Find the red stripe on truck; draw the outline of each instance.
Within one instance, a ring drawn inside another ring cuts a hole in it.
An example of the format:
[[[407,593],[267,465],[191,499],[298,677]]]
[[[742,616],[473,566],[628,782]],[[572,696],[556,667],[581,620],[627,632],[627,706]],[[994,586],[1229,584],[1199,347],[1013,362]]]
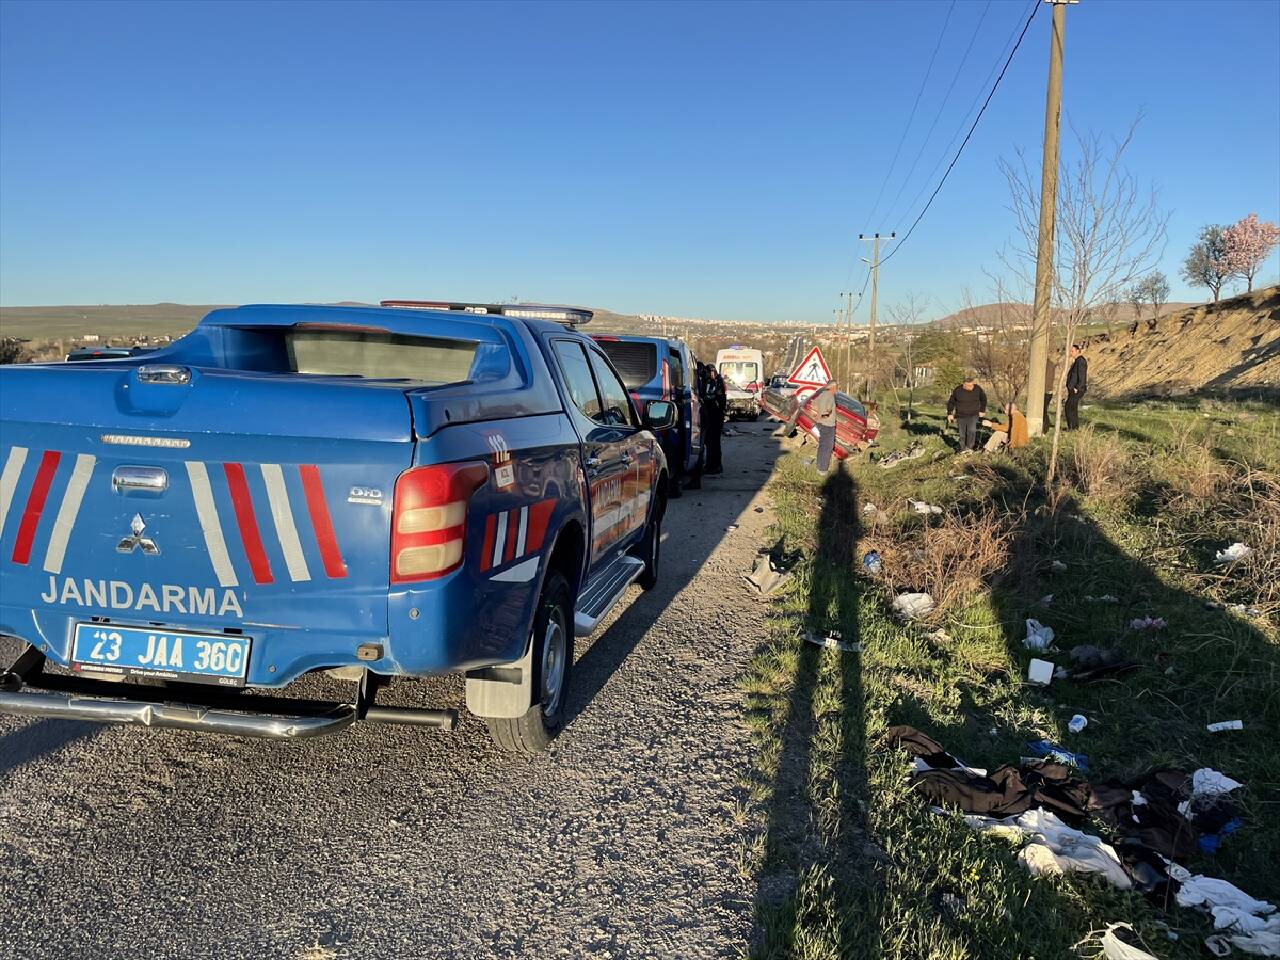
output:
[[[318,467],[314,465],[300,465],[299,469],[310,516],[326,573],[329,578],[345,578],[349,572],[342,558],[328,509]]]
[[[243,544],[255,582],[261,584],[273,583],[273,578],[268,559],[264,549],[243,467],[240,463],[224,463],[223,466]]]
[[[22,516],[12,557],[13,562],[26,565],[29,561],[36,532],[61,455],[59,451],[46,450],[43,455]]]

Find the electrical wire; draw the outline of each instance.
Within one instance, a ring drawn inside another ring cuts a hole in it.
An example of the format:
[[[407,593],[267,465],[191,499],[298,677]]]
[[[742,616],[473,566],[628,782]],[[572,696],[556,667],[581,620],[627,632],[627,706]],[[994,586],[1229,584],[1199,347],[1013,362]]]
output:
[[[979,85],[973,98],[951,138],[923,183],[906,208],[908,212],[915,208],[949,155],[952,148],[960,137],[983,96],[983,92],[991,81],[1018,35],[1021,18],[1017,18],[1011,31],[986,76]],[[895,233],[909,214],[906,211],[892,229]],[[1031,0],[1030,6],[1034,7],[1040,0]]]
[[[936,187],[923,208],[901,240],[898,240],[894,250],[879,263],[883,264],[899,252],[923,218],[946,182],[995,94],[1041,5],[1038,1],[1033,3],[1031,11],[1016,42],[986,99],[974,120],[972,125]]]
[[[886,213],[885,220],[891,219],[900,199],[923,155],[953,93],[989,10],[992,0],[987,0],[972,33],[961,59],[951,80],[946,93],[906,174]],[[894,224],[894,232],[898,225]]]

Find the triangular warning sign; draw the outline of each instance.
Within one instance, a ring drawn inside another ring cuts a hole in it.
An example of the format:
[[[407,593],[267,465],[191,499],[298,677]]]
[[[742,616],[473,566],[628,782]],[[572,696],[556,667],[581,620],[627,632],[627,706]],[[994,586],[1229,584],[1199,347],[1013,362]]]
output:
[[[789,377],[788,382],[797,385],[821,386],[827,383],[831,378],[830,371],[819,347],[813,347]]]

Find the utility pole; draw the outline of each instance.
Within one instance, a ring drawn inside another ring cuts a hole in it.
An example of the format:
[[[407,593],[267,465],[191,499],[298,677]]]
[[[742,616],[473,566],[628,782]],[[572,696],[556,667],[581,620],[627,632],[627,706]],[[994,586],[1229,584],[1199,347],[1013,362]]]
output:
[[[877,232],[871,238],[873,243],[871,260],[867,261],[870,265],[871,291],[871,298],[869,310],[869,339],[868,344],[873,370],[876,347],[876,330],[878,287],[878,272],[880,261],[880,250],[881,234]],[[896,232],[891,232],[883,239],[890,240],[896,237]],[[871,388],[870,377],[868,383],[867,395],[870,400]],[[859,240],[867,240],[867,235],[859,234]]]
[[[1061,96],[1066,4],[1079,0],[1044,0],[1053,4],[1049,65],[1043,145],[1042,184],[1032,325],[1029,359],[1026,414],[1029,437],[1042,436],[1044,427],[1045,378],[1050,338],[1052,299],[1054,283],[1054,247],[1057,183],[1059,158]]]

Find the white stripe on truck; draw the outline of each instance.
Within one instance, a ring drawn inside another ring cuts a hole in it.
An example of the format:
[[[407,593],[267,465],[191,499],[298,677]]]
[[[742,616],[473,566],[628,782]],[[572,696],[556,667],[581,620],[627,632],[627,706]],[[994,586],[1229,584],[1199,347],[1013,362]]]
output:
[[[25,447],[15,446],[11,448],[0,478],[0,533],[2,533],[4,525],[28,451]]]
[[[84,494],[93,472],[96,460],[93,455],[83,453],[78,455],[52,529],[44,563],[45,572],[56,575],[60,574],[68,543]]]
[[[229,557],[212,494],[205,463],[197,461],[186,461],[185,465],[188,473],[198,518],[201,525],[207,549],[215,573],[221,587],[238,587],[238,581]]]
[[[293,581],[307,581],[311,579],[292,513],[281,465],[263,462],[260,467],[267,491],[272,516],[290,576]]]

